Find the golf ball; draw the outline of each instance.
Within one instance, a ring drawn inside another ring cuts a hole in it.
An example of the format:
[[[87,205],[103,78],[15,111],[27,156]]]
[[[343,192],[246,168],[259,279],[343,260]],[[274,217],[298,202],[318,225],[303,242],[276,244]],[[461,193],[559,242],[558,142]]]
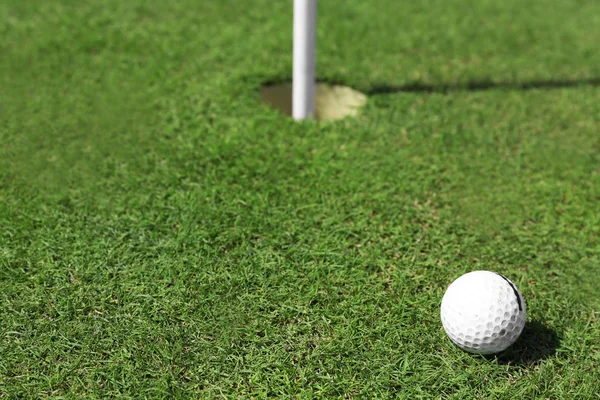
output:
[[[444,329],[448,336],[457,346],[466,351],[478,354],[491,354],[503,351],[515,342],[523,330],[526,319],[526,308],[524,300],[514,283],[502,275],[488,271],[474,271],[461,276],[450,285],[444,294],[441,305],[441,318]]]

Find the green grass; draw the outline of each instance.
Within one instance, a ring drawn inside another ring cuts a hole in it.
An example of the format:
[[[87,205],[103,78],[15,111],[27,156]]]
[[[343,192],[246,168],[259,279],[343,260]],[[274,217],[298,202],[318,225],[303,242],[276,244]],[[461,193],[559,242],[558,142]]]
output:
[[[259,87],[264,82],[291,78],[291,3],[265,0],[232,1],[77,1],[8,0],[0,6],[0,398],[108,398],[326,397],[331,398],[599,398],[600,388],[600,134],[600,3],[594,0],[477,1],[464,0],[415,2],[373,1],[319,2],[318,73],[321,80],[345,83],[369,94],[369,102],[358,118],[332,123],[296,123],[260,104]],[[455,348],[445,336],[439,320],[439,303],[447,285],[463,272],[484,268],[505,274],[517,283],[527,302],[529,323],[519,343],[499,357],[472,356]]]

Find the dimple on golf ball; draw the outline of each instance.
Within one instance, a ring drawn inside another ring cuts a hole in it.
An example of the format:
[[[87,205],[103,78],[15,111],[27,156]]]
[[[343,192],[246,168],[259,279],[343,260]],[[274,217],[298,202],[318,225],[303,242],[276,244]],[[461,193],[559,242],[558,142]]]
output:
[[[503,351],[515,342],[524,328],[526,319],[526,306],[522,296],[514,283],[502,275],[488,271],[473,271],[461,276],[450,285],[444,294],[441,305],[441,318],[444,329],[449,337],[457,346],[466,351],[478,354],[491,354]]]

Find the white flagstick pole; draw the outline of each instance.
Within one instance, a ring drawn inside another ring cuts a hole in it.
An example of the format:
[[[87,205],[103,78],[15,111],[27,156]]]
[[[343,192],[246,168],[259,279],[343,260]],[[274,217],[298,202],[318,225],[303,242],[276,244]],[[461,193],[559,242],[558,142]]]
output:
[[[294,0],[293,55],[293,109],[292,114],[294,119],[300,120],[314,116],[316,81],[316,12],[317,0]]]

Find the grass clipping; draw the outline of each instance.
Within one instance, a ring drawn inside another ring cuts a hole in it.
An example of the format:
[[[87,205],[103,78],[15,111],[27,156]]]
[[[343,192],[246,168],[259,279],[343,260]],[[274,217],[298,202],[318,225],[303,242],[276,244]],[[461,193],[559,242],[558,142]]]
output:
[[[333,85],[322,83],[318,83],[316,87],[315,110],[315,119],[332,121],[342,119],[349,116],[355,116],[358,112],[359,108],[366,103],[367,98],[364,94],[346,86]],[[292,113],[292,83],[286,83],[284,84],[272,85],[264,86],[261,91],[261,96],[264,102],[273,108],[291,117]]]

